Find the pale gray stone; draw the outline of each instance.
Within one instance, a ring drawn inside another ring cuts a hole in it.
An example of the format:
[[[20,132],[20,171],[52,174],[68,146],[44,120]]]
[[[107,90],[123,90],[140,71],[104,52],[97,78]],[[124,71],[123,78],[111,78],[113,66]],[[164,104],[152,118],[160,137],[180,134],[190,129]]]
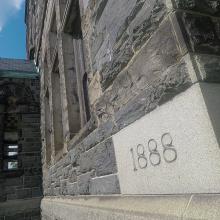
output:
[[[220,167],[219,161],[220,157],[219,145],[220,129],[219,123],[220,117],[220,102],[218,96],[220,89],[219,85],[214,86],[211,84],[197,83],[171,100],[122,130],[113,136],[118,171],[118,175],[122,194],[173,194],[196,193],[219,193],[220,189],[219,185],[220,177],[219,173]]]

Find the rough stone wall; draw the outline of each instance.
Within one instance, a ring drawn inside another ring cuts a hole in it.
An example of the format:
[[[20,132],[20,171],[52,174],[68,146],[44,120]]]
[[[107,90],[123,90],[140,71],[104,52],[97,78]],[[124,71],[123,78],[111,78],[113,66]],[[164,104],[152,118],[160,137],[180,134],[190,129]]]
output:
[[[1,122],[0,139],[1,144],[0,151],[0,219],[40,219],[40,201],[42,197],[42,181],[41,158],[41,148],[40,125],[39,98],[40,87],[38,78],[34,79],[24,79],[4,78],[0,78],[0,104],[1,108],[0,115]],[[4,129],[8,127],[13,123],[17,123],[18,141],[17,140],[18,148],[18,169],[9,171],[5,170],[4,159],[3,135],[5,131]],[[3,106],[8,104],[7,101],[9,96],[14,96],[16,101],[16,106],[12,109],[3,109]],[[13,114],[13,117],[8,117]]]
[[[34,55],[36,53],[40,50],[41,44],[41,39],[44,23],[45,11],[46,13],[47,0],[27,0],[26,2],[25,21],[29,28],[27,31],[27,42],[28,48],[27,53],[27,57],[31,59],[32,60],[35,58]]]
[[[49,97],[50,115],[55,111],[51,97],[53,97],[51,78],[54,66],[58,65],[62,100],[62,118],[63,126],[60,131],[64,133],[64,137],[68,137],[62,140],[65,148],[58,160],[54,152],[54,147],[52,143],[50,163],[46,162],[48,146],[44,140],[43,145],[43,182],[44,196],[90,195],[111,194],[121,194],[117,174],[117,167],[112,139],[112,135],[165,103],[194,84],[200,82],[220,83],[219,68],[220,59],[219,42],[220,38],[219,31],[219,1],[215,0],[206,1],[188,0],[109,0],[101,0],[79,1],[81,14],[82,36],[84,46],[85,70],[88,75],[88,89],[90,104],[91,118],[72,139],[68,135],[68,121],[73,116],[67,113],[68,106],[67,97],[67,85],[65,72],[71,69],[77,69],[74,59],[72,59],[72,66],[65,69],[66,65],[64,54],[69,52],[68,48],[64,47],[62,36],[64,32],[62,14],[62,7],[68,9],[70,1],[63,1],[49,0],[45,17],[40,53],[35,54],[41,71],[42,129],[43,138],[49,130],[53,138],[53,123],[46,128],[45,97]],[[51,40],[50,35],[54,11],[56,15],[55,23],[57,36]],[[67,16],[67,22],[69,18],[73,27],[75,19]],[[28,30],[35,28],[28,23]],[[77,40],[73,34],[71,40]],[[73,0],[75,9],[77,2]],[[45,58],[47,62],[47,69],[45,65]],[[76,96],[80,100],[79,92]],[[31,49],[30,44],[27,49]]]
[[[74,138],[64,141],[67,147],[60,160],[55,160],[53,154],[51,165],[47,165],[45,161],[47,145],[44,143],[43,161],[44,165],[44,196],[74,195],[119,194],[120,189],[117,177],[117,167],[114,154],[114,150],[111,136],[188,88],[193,84],[200,81],[213,82],[219,82],[219,17],[219,2],[215,0],[211,1],[194,1],[181,0],[177,1],[153,0],[129,0],[111,1],[101,0],[91,1],[80,1],[81,16],[85,59],[85,70],[88,74],[89,82],[88,88],[90,101],[91,119],[79,132]],[[58,50],[62,90],[66,90],[65,76],[65,59],[61,59],[65,51],[61,38],[63,21],[61,15],[62,7],[68,7],[67,1],[52,1],[48,2],[44,25],[40,55],[35,53],[35,57],[40,56],[38,60],[42,75],[41,83],[45,85],[45,75],[49,74],[57,60],[53,59]],[[59,46],[51,56],[52,44],[49,36],[54,10],[56,14],[57,42]],[[42,111],[42,133],[45,133],[45,112]],[[45,57],[47,57],[49,71],[45,71],[44,62]],[[42,100],[44,99],[47,87],[42,87]],[[68,105],[65,101],[68,94],[62,94],[64,105]],[[67,111],[67,107],[63,107],[62,112],[64,116]],[[28,24],[28,31],[36,28]],[[62,118],[68,121],[70,115]],[[54,108],[51,104],[51,113]],[[42,109],[45,107],[42,101]],[[32,48],[29,43],[28,48]],[[77,1],[73,1],[75,5]]]

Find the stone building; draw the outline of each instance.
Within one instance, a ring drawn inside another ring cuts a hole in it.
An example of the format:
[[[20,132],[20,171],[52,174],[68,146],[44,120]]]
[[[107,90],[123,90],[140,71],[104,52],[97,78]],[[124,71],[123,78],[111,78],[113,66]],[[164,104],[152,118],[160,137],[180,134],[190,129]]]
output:
[[[17,220],[21,219],[32,220],[36,220],[40,219],[40,203],[42,196],[42,182],[41,159],[40,117],[40,104],[39,99],[40,91],[39,76],[32,61],[6,59],[0,58],[0,220],[7,220],[12,219]]]
[[[220,0],[26,0],[27,52],[30,59],[34,59],[41,76],[41,122],[43,181],[42,219],[48,220],[61,219],[91,220],[130,219],[140,220],[147,219],[219,219],[220,191],[220,83]]]

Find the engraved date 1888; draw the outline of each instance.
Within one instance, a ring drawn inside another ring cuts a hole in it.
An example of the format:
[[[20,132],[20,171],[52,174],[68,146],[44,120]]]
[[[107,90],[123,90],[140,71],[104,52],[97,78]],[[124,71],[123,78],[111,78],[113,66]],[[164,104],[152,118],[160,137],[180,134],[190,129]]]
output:
[[[158,144],[156,140],[154,139],[150,139],[145,146],[142,144],[138,144],[136,148],[137,149],[131,148],[130,151],[132,158],[134,171],[137,171],[139,167],[139,169],[144,169],[148,167],[148,164],[151,164],[153,166],[157,166],[161,164],[162,158],[163,158],[166,163],[171,163],[177,160],[177,152],[174,145],[173,144],[173,139],[170,133],[166,133],[161,136],[161,144],[163,149],[162,152],[162,156],[158,150]]]

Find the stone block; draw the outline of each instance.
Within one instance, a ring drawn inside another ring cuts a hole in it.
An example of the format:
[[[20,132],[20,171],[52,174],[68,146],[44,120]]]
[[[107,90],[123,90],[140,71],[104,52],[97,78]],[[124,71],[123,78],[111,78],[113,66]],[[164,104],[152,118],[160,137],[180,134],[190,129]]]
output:
[[[97,116],[102,123],[110,120],[114,120],[114,113],[118,111],[122,108],[127,104],[145,89],[149,89],[156,88],[158,81],[165,79],[167,76],[164,74],[169,74],[172,69],[178,68],[178,64],[181,62],[182,54],[178,47],[178,45],[172,32],[173,32],[172,26],[169,19],[167,18],[160,27],[157,31],[148,42],[140,51],[126,70],[120,73],[114,81],[111,89],[105,92],[96,104],[95,108]],[[184,76],[179,76],[181,77],[185,76],[183,64],[180,64],[179,72],[180,70]]]
[[[5,197],[5,201],[2,202],[6,202],[8,200],[9,201],[10,200],[14,200],[18,199],[18,195],[15,193],[13,194],[8,194],[6,198]]]
[[[88,195],[89,193],[89,185],[92,177],[94,177],[94,171],[90,171],[92,172],[89,172],[85,174],[80,175],[78,178],[78,186],[79,194],[82,195]]]
[[[61,194],[62,195],[67,195],[68,191],[67,186],[67,181],[65,180],[61,180],[60,188]]]
[[[14,178],[9,178],[5,180],[5,185],[9,187],[10,186],[19,186],[23,184],[23,178],[21,177],[18,177]]]
[[[42,189],[39,187],[34,187],[36,188],[32,188],[32,197],[42,197]]]
[[[77,170],[74,168],[70,170],[68,180],[70,183],[73,183],[77,181]]]
[[[65,167],[71,164],[71,157],[69,153],[65,158],[63,163],[63,167]]]
[[[220,83],[220,57],[216,56],[214,56],[203,54],[199,54],[201,55],[194,55],[194,58],[198,68],[200,75],[200,80],[207,82],[216,83]]]
[[[93,148],[86,152],[81,154],[79,159],[79,163],[80,171],[81,173],[85,173],[91,171],[93,168],[94,170],[94,163],[95,149]]]
[[[161,75],[158,79],[154,81],[153,85],[150,86],[144,89],[132,100],[125,105],[119,110],[115,114],[115,120],[117,124],[119,129],[121,129],[136,121],[162,104],[170,100],[178,94],[188,88],[191,84],[191,80],[189,72],[188,65],[184,58],[178,64],[173,65],[166,70]]]
[[[220,193],[219,183],[220,179],[219,170],[220,150],[219,152],[220,135],[219,116],[220,102],[218,96],[220,89],[220,84],[197,83],[168,102],[164,104],[134,123],[113,136],[119,179],[122,194],[173,194],[196,193]]]
[[[5,220],[24,220],[24,214],[22,213],[15,213],[14,215],[10,216],[5,216]]]
[[[72,165],[70,165],[65,167],[64,166],[62,173],[63,171],[62,178],[62,179],[66,179],[69,178],[70,171],[72,167]]]
[[[191,201],[182,218],[187,220],[190,219],[207,219],[218,220],[220,217],[219,209],[218,208],[220,204],[220,200],[219,195],[194,195],[193,197],[192,195]]]
[[[4,132],[4,140],[8,141],[9,142],[14,142],[18,141],[18,132]]]
[[[97,176],[102,176],[110,174],[115,173],[117,172],[117,168],[116,164],[114,148],[113,146],[112,139],[109,139],[104,142],[103,142],[96,147],[95,148],[93,162],[95,171]]]
[[[24,179],[24,187],[37,187],[41,186],[42,181],[42,177],[40,176],[25,176]]]
[[[92,63],[94,71],[95,70],[101,71],[103,79],[103,87],[106,88],[110,85],[115,76],[128,64],[134,54],[134,51],[140,48],[158,27],[166,13],[166,8],[165,1],[162,0],[158,1],[153,0],[141,1],[122,0],[123,1],[103,1],[91,8],[92,12],[92,16],[90,22],[95,24],[96,26],[89,39],[91,47]]]
[[[107,122],[100,124],[100,126],[86,137],[85,138],[82,142],[82,145],[84,145],[87,151],[96,145],[102,142],[102,141],[118,131],[116,125],[111,121],[107,121]]]
[[[20,189],[16,190],[16,193],[17,199],[22,199],[31,198],[32,196],[32,192],[30,188],[23,188],[25,189]]]
[[[220,2],[217,0],[181,0],[174,0],[174,7],[177,8],[187,10],[191,10],[197,12],[206,13],[215,16],[220,16]]]
[[[76,183],[67,183],[67,194],[70,195],[78,195],[79,193],[78,184]]]
[[[55,216],[56,219],[62,219],[66,220],[70,215],[73,220],[85,220],[83,219],[92,220],[146,220],[179,220],[184,219],[183,215],[186,210],[186,208],[190,201],[191,196],[163,196],[165,197],[157,196],[116,196],[118,195],[110,196],[105,196],[94,196],[82,198],[73,198],[68,200],[68,204],[66,204],[64,199],[57,199],[47,198],[43,199],[41,207],[44,216]],[[213,204],[212,200],[209,201]],[[193,218],[187,218],[188,220]]]
[[[80,172],[83,173],[88,172],[94,169],[96,171],[96,175],[99,176],[111,174],[116,172],[117,170],[115,160],[114,150],[111,139],[109,139],[99,144],[93,148],[88,151],[87,151],[80,156],[79,165],[80,163]]]
[[[219,55],[220,53],[220,37],[218,33],[218,28],[220,24],[219,20],[215,18],[207,16],[185,12],[177,12],[176,14],[180,24],[183,34],[184,37],[188,47],[188,50],[191,52],[199,53],[214,54]]]
[[[110,175],[108,176],[100,177],[96,178],[92,178],[91,183],[90,181],[89,191],[91,195],[109,194],[120,194],[120,188],[118,179],[117,175]]]

